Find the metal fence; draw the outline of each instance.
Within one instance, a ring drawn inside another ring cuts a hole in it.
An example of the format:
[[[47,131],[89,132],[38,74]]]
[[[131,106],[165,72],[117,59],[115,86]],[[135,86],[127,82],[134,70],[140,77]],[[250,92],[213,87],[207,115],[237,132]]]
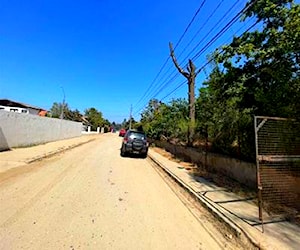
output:
[[[279,118],[256,116],[255,121],[256,152],[257,172],[258,197],[259,203],[259,217],[261,221],[263,220],[262,215],[262,207],[267,205],[272,208],[272,212],[283,214],[297,214],[300,210],[300,124],[298,121]]]

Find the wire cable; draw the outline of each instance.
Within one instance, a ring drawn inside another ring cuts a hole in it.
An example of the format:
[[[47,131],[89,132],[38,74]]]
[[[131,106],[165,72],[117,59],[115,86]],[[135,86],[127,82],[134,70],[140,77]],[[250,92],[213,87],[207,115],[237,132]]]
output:
[[[174,50],[180,43],[184,37],[194,21],[197,16],[203,7],[206,1],[207,0],[203,0],[200,5],[199,7],[196,11],[192,19],[191,20],[183,33],[176,44]],[[169,55],[168,57],[160,69],[158,73],[154,79],[151,83],[147,90],[146,90],[144,94],[140,99],[135,106],[139,104],[143,99],[148,92],[152,87],[166,65],[170,58]]]
[[[175,89],[168,94],[159,100],[162,101],[163,100],[172,94],[186,83],[187,83],[186,79],[185,81],[181,82]]]
[[[205,39],[215,30],[216,26],[218,26],[226,17],[233,9],[238,3],[241,0],[236,0],[233,4],[225,13],[218,21],[209,31],[197,44],[189,53],[182,61],[186,61],[191,54],[201,45],[199,44],[202,44]]]
[[[247,5],[240,11],[224,26],[209,42],[199,51],[198,51],[194,57],[192,57],[192,60],[194,60],[200,56],[202,54],[219,38],[236,22],[237,22],[240,17],[258,0],[253,0],[251,4],[250,2],[250,5],[247,6]]]
[[[183,86],[183,85],[186,81],[182,83],[173,90],[171,92],[161,99],[161,101],[172,94],[173,93],[178,89]],[[259,21],[257,21],[254,23],[249,27],[240,35],[238,36],[240,37],[244,34],[246,33],[259,23]],[[197,72],[198,73],[203,70],[206,66],[214,60],[214,58],[211,58],[211,59],[207,61],[204,65],[201,66]],[[219,51],[218,54],[219,55],[223,52],[221,51]],[[239,29],[237,32],[238,32],[241,30]]]
[[[184,32],[174,47],[174,51],[182,40],[185,35],[190,27],[194,21],[196,17],[204,5],[206,1],[207,0],[203,0],[199,7],[194,15],[192,19],[186,28]]]
[[[178,56],[179,59],[180,57],[186,50],[195,39],[197,36],[202,30],[206,25],[212,17],[217,11],[221,5],[224,1],[225,0],[221,0],[218,5],[217,5],[213,11],[206,20],[197,31],[193,37],[192,38],[190,42],[189,42]]]
[[[196,37],[205,26],[212,17],[216,12],[224,1],[225,0],[221,0],[210,15],[198,30],[191,40],[185,47],[181,53],[179,54],[178,58],[183,54],[188,47],[194,40]],[[173,65],[171,65],[166,72],[160,79],[159,82],[163,79],[170,70],[171,69],[173,68]],[[167,79],[169,79],[175,72],[176,74],[176,69],[172,69],[174,70],[168,75]],[[193,18],[193,21],[200,10],[200,8],[199,8]],[[165,80],[162,84],[165,86],[165,82],[166,82]],[[202,7],[204,3],[203,1],[202,4],[200,7]],[[142,98],[143,98],[146,96],[144,95]],[[239,2],[240,0],[236,1]],[[189,26],[191,24],[190,22]],[[146,91],[147,92],[149,89]],[[158,89],[157,87],[156,89]],[[150,95],[149,93],[148,95]],[[180,40],[181,42],[181,39]]]
[[[203,38],[185,58],[184,60],[186,60],[193,51],[203,42],[210,33],[214,30],[216,26],[222,22],[223,20],[232,10],[240,1],[241,0],[236,0],[232,6],[229,9],[219,20],[215,26],[211,28],[211,29]],[[223,1],[223,0],[217,5],[217,6],[212,13],[208,18],[205,23],[205,25],[208,21],[220,6]],[[174,70],[168,75],[167,79],[172,76],[176,71],[177,73],[175,74],[179,74],[176,69],[172,69]],[[196,34],[198,34],[204,26],[204,24],[197,32]],[[165,82],[161,84],[164,84],[165,87],[166,85]],[[169,69],[173,68],[172,67],[171,65]],[[196,37],[194,36],[192,40]],[[163,90],[161,87],[160,90]],[[189,44],[185,47],[189,46]],[[169,81],[167,82],[169,83],[171,82]],[[185,66],[186,67],[187,63]],[[167,71],[165,74],[166,75]],[[156,97],[156,94],[155,95]]]
[[[219,32],[211,39],[210,40],[204,47],[193,56],[192,60],[198,59],[200,55],[201,55],[227,31],[234,23],[238,21],[238,20],[249,8],[253,6],[257,0],[253,0],[236,14]],[[175,76],[173,76],[173,78],[167,81],[164,85],[160,87],[159,91],[156,92],[153,98],[164,89],[165,89],[168,84],[174,80]],[[234,7],[240,0],[237,0],[231,7],[223,16],[219,21],[218,24],[221,22]],[[164,99],[173,93],[185,83],[181,83],[180,85],[175,88],[175,90],[172,90],[172,92],[166,95],[163,99]],[[202,66],[198,72],[208,65],[213,59],[211,59]],[[203,42],[203,38],[189,54],[188,56]],[[211,31],[207,34],[210,34],[217,24],[210,30]],[[256,22],[253,26],[257,24]],[[251,26],[249,29],[252,28]],[[181,38],[180,41],[182,40]]]

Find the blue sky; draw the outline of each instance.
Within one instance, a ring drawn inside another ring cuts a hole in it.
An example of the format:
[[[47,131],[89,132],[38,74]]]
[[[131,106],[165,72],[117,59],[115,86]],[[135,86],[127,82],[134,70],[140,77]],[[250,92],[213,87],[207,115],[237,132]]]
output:
[[[195,13],[203,1],[191,0],[187,1],[177,0],[126,0],[91,0],[87,1],[71,0],[32,0],[28,1],[18,0],[0,0],[0,99],[5,98],[49,109],[54,102],[62,102],[65,92],[65,99],[71,109],[77,109],[83,112],[86,108],[94,107],[102,112],[103,116],[110,121],[121,122],[129,117],[131,104],[134,118],[139,121],[141,111],[152,97],[167,102],[174,98],[187,98],[187,84],[182,84],[185,79],[176,72],[170,59],[154,82],[154,80],[169,56],[169,40],[175,45],[181,37]],[[228,11],[235,1],[229,0],[207,0],[175,51],[182,68],[187,61],[186,56],[192,57],[246,4],[246,0],[236,1],[236,4],[218,26],[216,22]],[[194,61],[197,67],[204,65],[208,54],[217,47],[229,41],[234,34],[239,34],[250,26],[251,20],[242,24],[237,22],[218,40]],[[196,79],[196,95],[206,75],[203,70]],[[174,76],[174,81],[167,81]],[[218,9],[212,14],[219,4]],[[198,44],[197,49],[193,49]]]

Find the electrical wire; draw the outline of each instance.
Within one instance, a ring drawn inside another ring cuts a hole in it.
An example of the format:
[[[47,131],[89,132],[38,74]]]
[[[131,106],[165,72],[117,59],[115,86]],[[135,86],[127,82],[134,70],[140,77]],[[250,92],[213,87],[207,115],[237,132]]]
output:
[[[225,26],[225,28],[227,28],[224,32],[223,31],[224,28],[220,31],[223,33],[218,32],[217,37],[215,35],[214,37],[209,43],[205,45],[205,46],[201,49],[205,51],[208,47],[212,45],[214,41],[215,41],[231,27],[233,22],[237,20],[236,19],[240,17],[241,13],[243,13],[243,12],[245,8],[244,8],[237,14],[236,14],[234,18]],[[222,17],[221,17],[216,25],[218,25],[231,11],[237,4],[240,0],[237,0]],[[157,93],[162,91],[171,81],[166,81],[168,82],[164,84],[163,87],[161,87]],[[205,38],[214,30],[215,26],[214,26],[204,38]],[[173,74],[176,70],[175,68],[171,74]],[[203,41],[200,41],[200,43],[198,43],[196,47],[200,45],[199,44]],[[187,58],[188,57],[184,58],[187,59]],[[156,96],[156,95],[157,94],[153,95]],[[193,60],[195,59],[194,57]],[[178,72],[177,74],[179,74]]]
[[[219,3],[210,15],[203,24],[198,30],[191,40],[179,55],[178,58],[180,57],[187,48],[193,41],[203,28],[208,22],[216,12],[219,8],[223,2],[225,0],[221,0]],[[226,12],[225,17],[232,9],[240,0],[237,0],[231,8]],[[174,68],[170,75],[167,78],[167,79],[171,77],[177,70],[175,69]],[[164,77],[166,74],[172,67],[173,69],[173,65],[171,65],[168,70],[165,74]],[[166,83],[166,81],[165,81],[161,84],[164,86],[168,85],[164,83]],[[162,90],[164,88],[160,88],[158,92]],[[219,22],[220,22],[224,19],[222,17]],[[170,81],[167,81],[167,83],[170,83]],[[207,37],[207,35],[203,37]],[[153,95],[156,96],[156,95],[157,94]],[[163,78],[162,76],[161,79]],[[179,74],[178,72],[177,74]]]
[[[201,54],[202,54],[214,43],[236,22],[237,22],[240,17],[258,0],[254,0],[247,5],[234,16],[217,34],[203,47],[193,56],[192,60],[198,59]],[[173,76],[173,78],[169,80],[162,86],[160,88],[156,93],[153,98],[165,88],[168,84],[174,80],[175,76]],[[219,21],[218,23],[220,23],[234,7],[239,1],[240,0],[237,0],[223,16]],[[180,83],[178,86],[163,98],[164,99],[173,93],[185,83]],[[203,65],[200,69],[201,70],[209,64],[212,60],[213,59],[211,59]],[[202,39],[201,42],[197,44],[197,45],[189,54],[189,55],[202,43]],[[216,25],[211,29],[212,30],[214,29]],[[255,24],[253,26],[257,24],[255,22]],[[209,35],[211,32],[210,30]]]
[[[221,24],[226,17],[233,9],[238,3],[241,0],[236,0],[233,4],[224,14],[218,21],[209,31],[196,45],[183,60],[184,61],[186,61],[190,56],[204,41],[216,28],[219,24]],[[206,43],[205,47],[207,45]]]
[[[186,60],[191,53],[198,47],[215,28],[215,26],[216,26],[223,21],[223,20],[232,10],[238,3],[241,0],[236,0],[235,2],[229,9],[219,20],[217,23],[203,38],[189,54],[184,60]],[[205,25],[217,10],[220,6],[223,1],[224,0],[222,0],[217,6],[208,18],[204,23]],[[176,69],[172,69],[174,70],[168,75],[167,79],[174,77],[173,75],[174,73],[179,74]],[[168,84],[171,81],[167,80],[161,84],[165,87],[167,86],[166,82],[167,81]],[[204,26],[203,24],[199,30],[198,30],[196,34],[197,34],[201,31]],[[164,75],[165,76],[168,71],[172,68],[173,68],[173,65],[171,65],[168,70]],[[160,89],[161,90],[157,91],[158,87],[154,90],[158,92],[164,89],[165,88],[160,88]],[[196,37],[194,36],[192,40]],[[159,79],[163,79],[163,77],[162,77]],[[187,48],[188,44],[185,48]],[[150,94],[149,92],[148,97]],[[157,94],[153,95],[156,96],[156,95]],[[186,65],[185,66],[186,68]]]
[[[192,57],[192,60],[194,60],[200,56],[202,54],[219,38],[236,22],[237,22],[242,15],[258,0],[253,0],[251,4],[247,6],[247,5],[232,18],[217,34],[204,46],[201,50],[197,52],[195,56]]]
[[[204,5],[206,1],[207,0],[203,0],[199,7],[194,15],[192,19],[186,28],[184,32],[174,47],[174,51],[175,51],[177,47],[182,40],[185,35],[190,27],[194,21],[196,17],[197,16]]]
[[[185,84],[187,83],[186,79],[185,81],[181,82],[177,87],[168,94],[159,100],[161,101],[168,97],[181,87]]]
[[[200,5],[199,7],[196,11],[193,17],[187,26],[185,30],[179,39],[175,46],[174,51],[176,48],[180,43],[184,37],[194,21],[197,16],[203,7],[206,1],[207,0],[203,0]],[[135,106],[139,104],[145,97],[148,92],[152,87],[166,65],[170,58],[169,55],[160,69],[158,73],[144,94],[140,99]]]
[[[202,65],[196,73],[197,74],[201,71],[215,59],[213,58],[211,58],[211,59],[207,61],[204,65]],[[172,94],[173,93],[178,89],[183,86],[184,83],[186,83],[186,81],[182,83],[173,90],[171,92],[161,99],[159,100],[161,101]],[[245,33],[246,33],[259,23],[259,21],[257,21],[254,23],[246,30],[240,35],[240,37]],[[223,52],[221,51],[220,50],[217,54],[219,55]]]
[[[221,0],[218,5],[217,5],[213,11],[201,26],[197,31],[194,36],[193,36],[191,40],[185,47],[178,56],[179,59],[180,57],[186,50],[191,44],[195,39],[197,36],[202,30],[210,20],[212,17],[217,11],[221,5],[224,1],[225,0]]]

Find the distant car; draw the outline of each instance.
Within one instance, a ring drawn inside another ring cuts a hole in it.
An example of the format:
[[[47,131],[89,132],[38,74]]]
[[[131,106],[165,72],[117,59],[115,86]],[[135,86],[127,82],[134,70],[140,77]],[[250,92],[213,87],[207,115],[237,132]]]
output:
[[[124,137],[126,133],[126,130],[125,129],[121,129],[119,132],[119,136]]]
[[[122,142],[121,148],[121,152],[120,153],[122,157],[126,156],[128,154],[136,154],[141,156],[144,158],[148,157],[147,156],[148,150],[148,143],[146,135],[143,131],[132,130],[128,130],[126,133]]]

